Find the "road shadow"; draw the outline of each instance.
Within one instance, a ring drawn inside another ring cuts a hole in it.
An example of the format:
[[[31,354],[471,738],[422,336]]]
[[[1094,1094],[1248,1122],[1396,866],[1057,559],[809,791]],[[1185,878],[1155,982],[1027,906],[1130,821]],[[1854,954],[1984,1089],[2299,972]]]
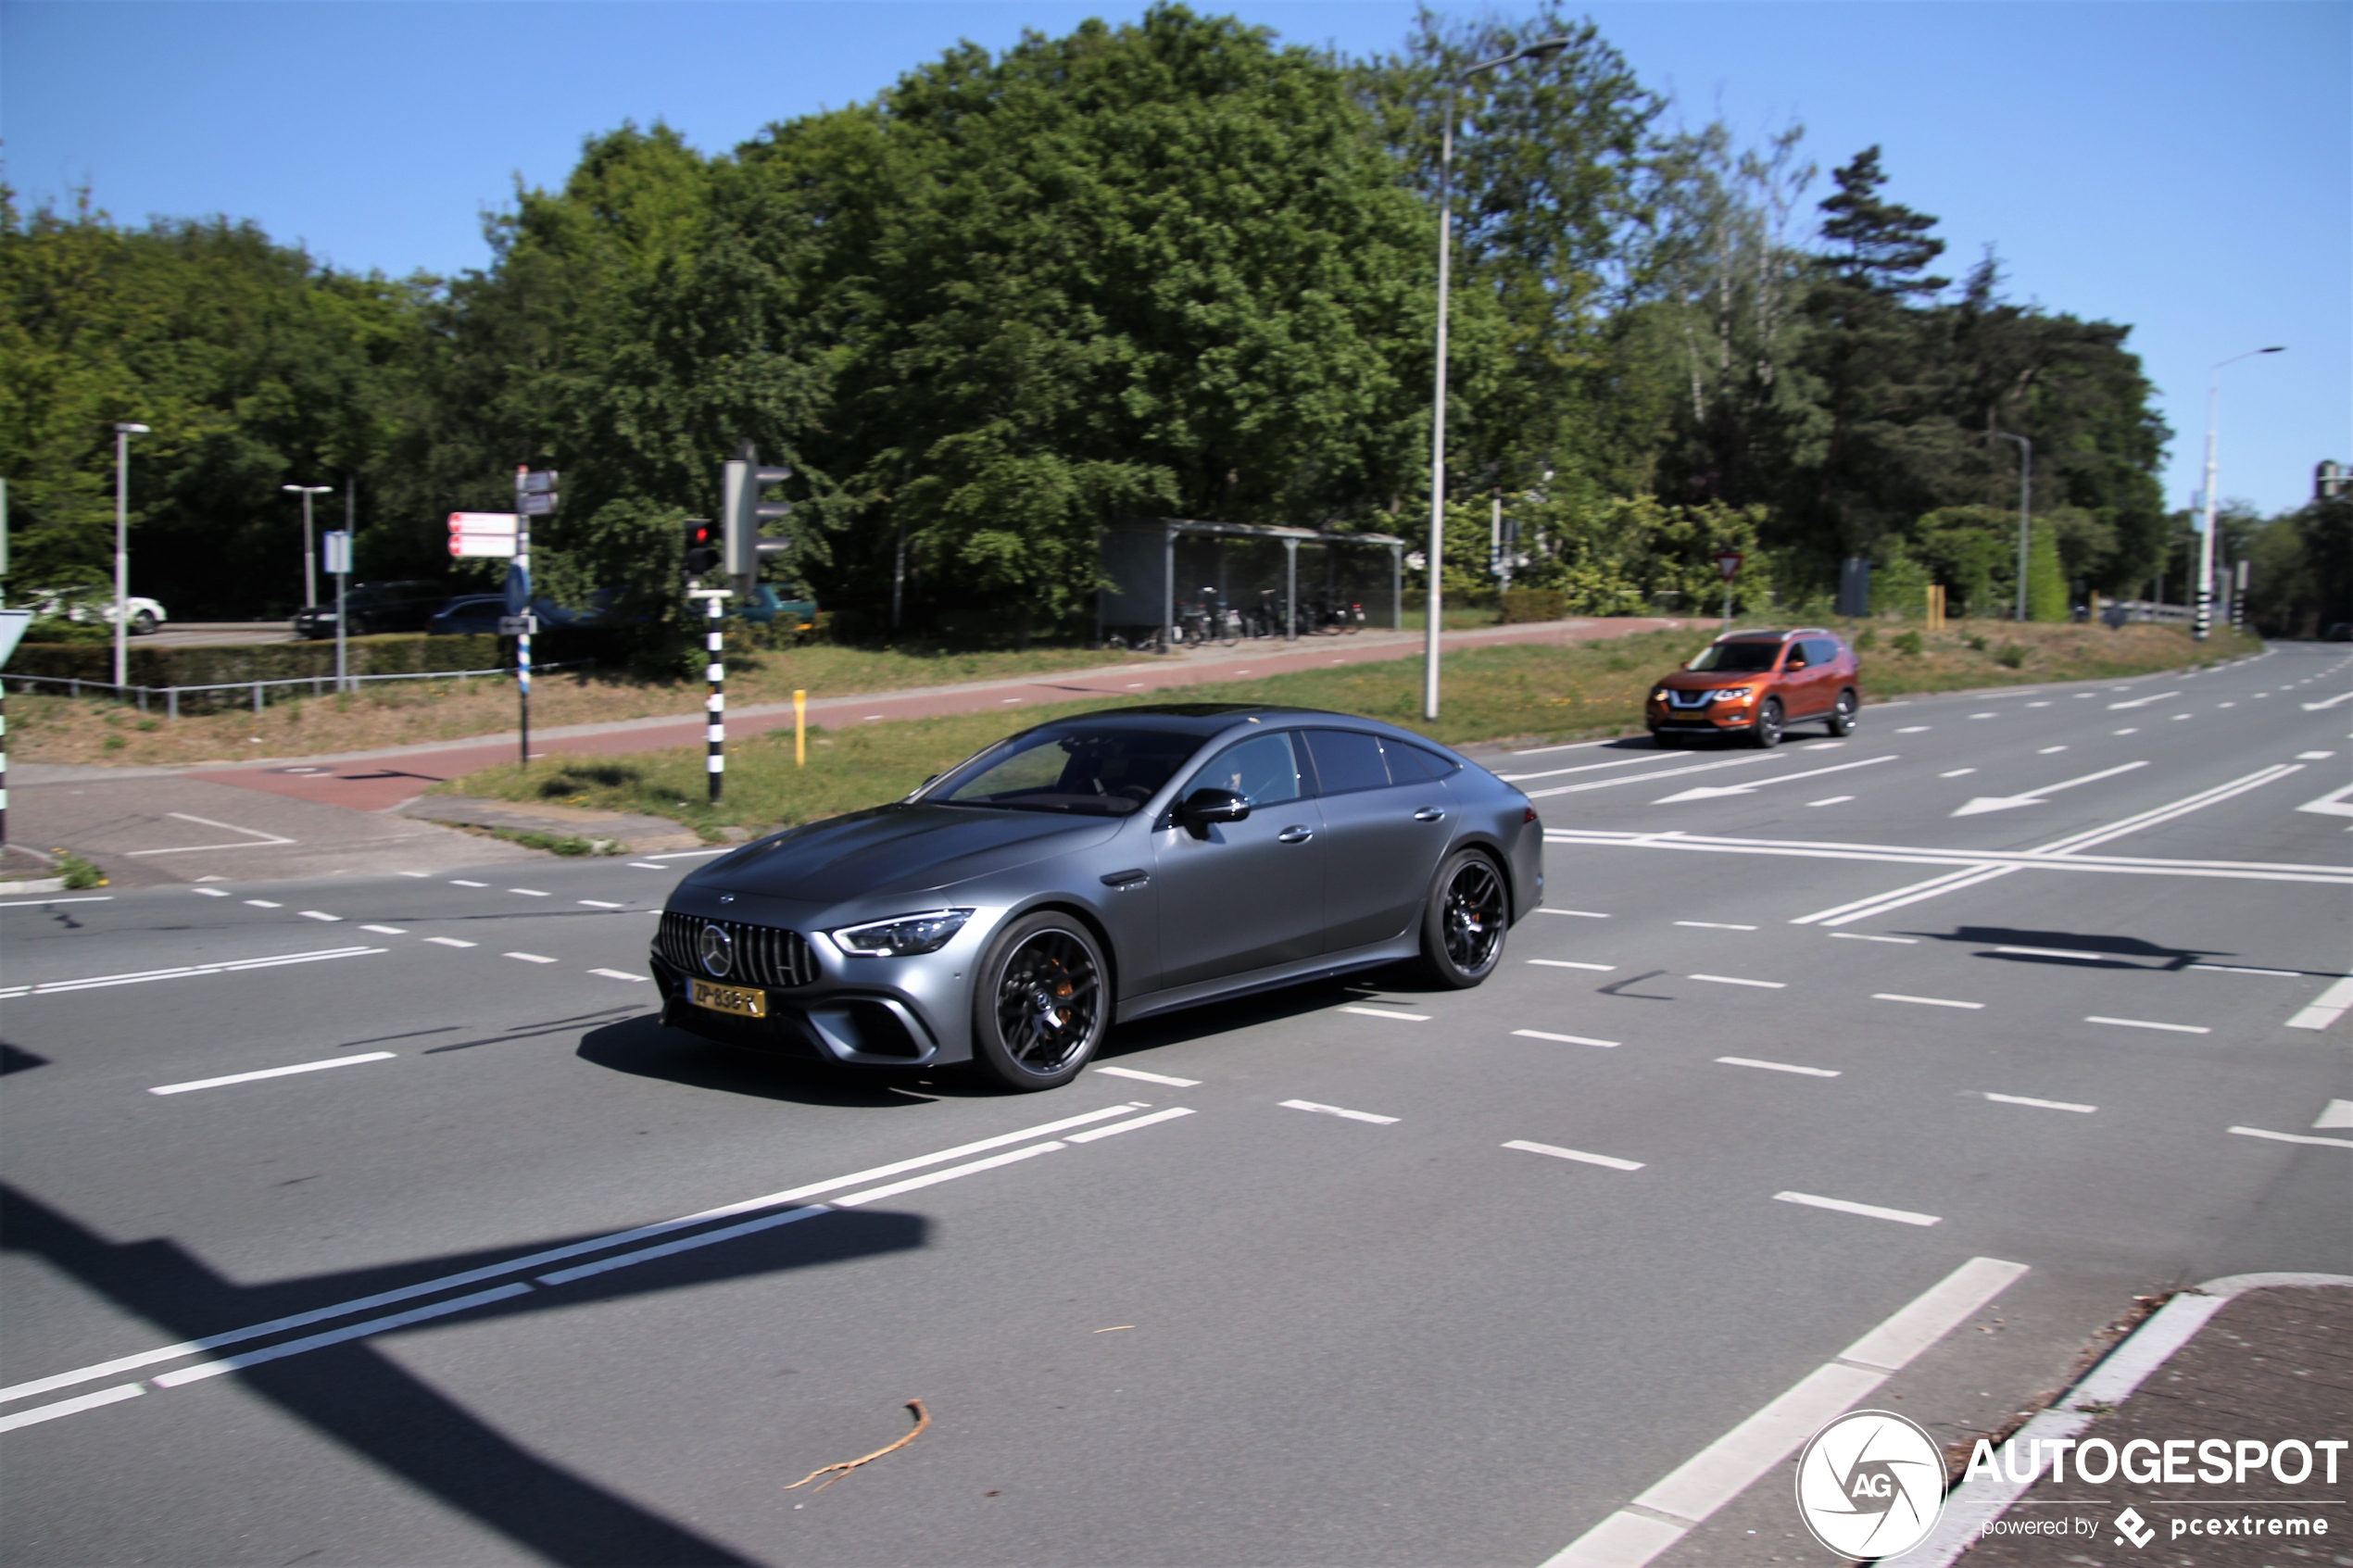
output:
[[[2216,958],[2234,956],[2223,950],[2191,949],[2164,946],[2135,937],[2116,935],[1964,925],[1946,932],[1911,932],[1903,934],[1927,940],[1970,945],[1986,948],[1974,957],[2008,962],[2076,968],[2173,972]],[[2001,951],[2003,947],[2043,949],[2039,951]]]
[[[548,1562],[587,1568],[627,1568],[653,1564],[714,1568],[753,1561],[527,1451],[359,1338],[230,1374],[321,1436],[455,1509]],[[247,1286],[232,1283],[171,1240],[113,1243],[36,1198],[0,1185],[0,1248],[39,1259],[85,1288],[156,1325],[173,1343],[224,1332],[514,1259],[589,1237],[554,1237],[523,1246]],[[509,1317],[921,1248],[927,1244],[927,1222],[919,1215],[847,1210],[554,1286],[541,1286],[439,1320],[451,1323]],[[365,1321],[358,1312],[329,1326]]]
[[[49,1059],[5,1041],[0,1041],[0,1076],[47,1065]]]
[[[853,1068],[712,1042],[685,1031],[663,1027],[658,1014],[649,1012],[592,1029],[582,1036],[575,1056],[607,1070],[709,1092],[823,1107],[851,1109],[898,1109],[932,1098],[961,1098],[981,1092],[962,1083],[963,1074],[952,1070],[924,1068]]]

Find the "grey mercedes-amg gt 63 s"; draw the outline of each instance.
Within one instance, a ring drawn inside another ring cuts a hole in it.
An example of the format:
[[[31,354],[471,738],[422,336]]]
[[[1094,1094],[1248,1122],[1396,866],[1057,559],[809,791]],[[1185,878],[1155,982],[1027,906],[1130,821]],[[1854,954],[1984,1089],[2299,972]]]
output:
[[[1496,969],[1509,927],[1541,901],[1541,826],[1527,797],[1485,770],[1420,737],[1375,721],[1311,710],[1238,704],[1125,708],[1053,721],[1010,736],[894,803],[797,828],[749,844],[686,876],[669,897],[651,952],[666,1022],[711,1039],[824,1061],[892,1067],[971,1062],[1011,1089],[1043,1089],[1070,1082],[1088,1063],[1110,1025],[1206,1001],[1416,958],[1440,985],[1476,986]]]

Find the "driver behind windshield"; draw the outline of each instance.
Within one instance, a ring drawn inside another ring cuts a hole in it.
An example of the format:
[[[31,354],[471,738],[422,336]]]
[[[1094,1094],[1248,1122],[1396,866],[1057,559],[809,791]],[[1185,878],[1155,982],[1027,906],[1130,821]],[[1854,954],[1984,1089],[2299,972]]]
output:
[[[1144,731],[1109,730],[1038,735],[937,797],[954,804],[1122,815],[1135,811],[1150,799],[1199,745],[1197,737]]]

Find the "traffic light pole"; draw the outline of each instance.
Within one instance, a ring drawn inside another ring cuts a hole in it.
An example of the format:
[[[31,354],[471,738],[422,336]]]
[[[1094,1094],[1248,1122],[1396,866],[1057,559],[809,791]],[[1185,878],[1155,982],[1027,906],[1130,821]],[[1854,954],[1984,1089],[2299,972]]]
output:
[[[714,807],[722,801],[724,792],[724,636],[722,625],[724,611],[721,600],[733,596],[730,590],[688,589],[688,596],[704,600],[708,606],[706,642],[708,659],[706,673],[709,684],[707,702],[707,754],[708,802]]]

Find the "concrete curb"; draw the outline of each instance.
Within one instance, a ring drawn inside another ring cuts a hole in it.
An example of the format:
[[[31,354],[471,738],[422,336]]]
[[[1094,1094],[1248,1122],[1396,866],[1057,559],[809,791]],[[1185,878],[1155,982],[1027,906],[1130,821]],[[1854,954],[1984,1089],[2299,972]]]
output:
[[[2323,1273],[2277,1273],[2225,1276],[2181,1292],[2117,1345],[2068,1392],[2020,1429],[2009,1441],[2031,1458],[2025,1480],[1983,1477],[1967,1482],[1948,1493],[1937,1528],[1903,1558],[1908,1568],[1948,1568],[1979,1539],[1985,1525],[2001,1517],[2043,1474],[2034,1440],[2075,1437],[2107,1410],[2121,1404],[2236,1296],[2253,1290],[2281,1287],[2353,1286],[2353,1276]]]
[[[24,881],[0,882],[0,897],[16,897],[66,891],[66,878],[58,877]]]

